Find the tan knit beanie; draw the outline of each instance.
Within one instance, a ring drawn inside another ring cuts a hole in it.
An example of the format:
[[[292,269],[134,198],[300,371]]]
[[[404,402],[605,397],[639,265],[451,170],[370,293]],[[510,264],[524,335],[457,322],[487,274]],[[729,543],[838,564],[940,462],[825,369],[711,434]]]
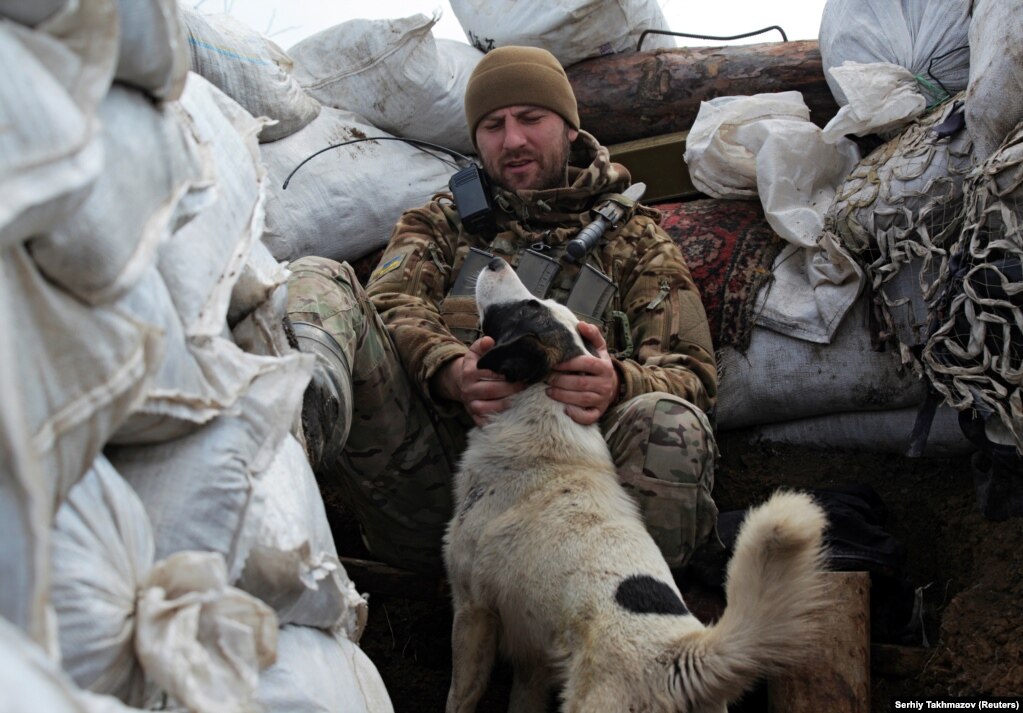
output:
[[[474,141],[477,124],[489,113],[504,107],[516,105],[532,105],[547,108],[561,115],[571,127],[578,130],[580,124],[576,99],[566,74],[558,60],[548,51],[540,48],[520,46],[506,46],[489,51],[478,63],[468,81],[465,96],[465,111],[470,133]]]

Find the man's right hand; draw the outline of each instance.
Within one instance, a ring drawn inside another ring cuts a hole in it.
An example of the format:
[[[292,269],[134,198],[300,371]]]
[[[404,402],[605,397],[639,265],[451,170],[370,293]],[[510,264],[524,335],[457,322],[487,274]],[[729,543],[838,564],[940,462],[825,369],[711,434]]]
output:
[[[448,400],[461,402],[477,426],[482,426],[491,415],[504,410],[507,406],[507,398],[523,389],[525,385],[518,382],[509,382],[501,375],[490,370],[477,368],[477,361],[494,346],[494,340],[490,337],[482,337],[473,343],[465,355],[447,364],[436,376],[437,393]]]

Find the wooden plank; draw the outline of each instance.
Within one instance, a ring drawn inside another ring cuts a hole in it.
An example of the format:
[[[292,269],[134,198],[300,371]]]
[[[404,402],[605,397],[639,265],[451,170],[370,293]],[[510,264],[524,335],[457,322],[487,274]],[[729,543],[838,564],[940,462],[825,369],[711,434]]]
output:
[[[684,156],[688,132],[674,132],[667,135],[640,139],[608,146],[612,160],[622,164],[629,170],[633,182],[643,182],[648,186],[642,200],[647,204],[663,201],[691,199],[702,196],[692,184]]]
[[[591,133],[604,145],[690,130],[702,101],[721,96],[748,95],[795,90],[801,92],[816,124],[823,126],[837,113],[838,107],[825,80],[818,43],[815,39],[718,47],[690,47],[608,55],[591,59],[569,66],[566,71],[577,97],[582,128]]]

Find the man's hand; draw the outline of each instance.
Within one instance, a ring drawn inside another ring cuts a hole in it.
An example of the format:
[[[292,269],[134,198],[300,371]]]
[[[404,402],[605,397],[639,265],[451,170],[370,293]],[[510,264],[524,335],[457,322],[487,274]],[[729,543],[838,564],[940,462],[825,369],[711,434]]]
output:
[[[566,361],[556,366],[552,377],[548,380],[549,386],[547,392],[550,397],[566,405],[565,413],[576,422],[585,425],[596,423],[616,400],[619,389],[619,376],[609,355],[606,343],[598,328],[590,323],[580,322],[577,328],[583,338],[594,346],[598,353],[597,357],[585,354]]]
[[[502,411],[507,407],[507,398],[523,389],[525,384],[507,381],[502,375],[489,370],[476,368],[478,360],[494,346],[494,340],[490,337],[483,337],[471,344],[468,353],[446,365],[436,376],[437,384],[436,392],[450,400],[461,402],[477,426],[482,426],[492,414]]]

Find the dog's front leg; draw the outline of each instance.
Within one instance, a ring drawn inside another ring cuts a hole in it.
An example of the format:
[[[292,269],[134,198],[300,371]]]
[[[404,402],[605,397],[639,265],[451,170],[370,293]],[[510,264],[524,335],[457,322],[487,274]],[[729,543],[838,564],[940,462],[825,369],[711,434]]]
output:
[[[496,652],[498,625],[496,615],[490,610],[478,607],[455,605],[452,634],[452,678],[445,713],[472,713],[488,684]]]

